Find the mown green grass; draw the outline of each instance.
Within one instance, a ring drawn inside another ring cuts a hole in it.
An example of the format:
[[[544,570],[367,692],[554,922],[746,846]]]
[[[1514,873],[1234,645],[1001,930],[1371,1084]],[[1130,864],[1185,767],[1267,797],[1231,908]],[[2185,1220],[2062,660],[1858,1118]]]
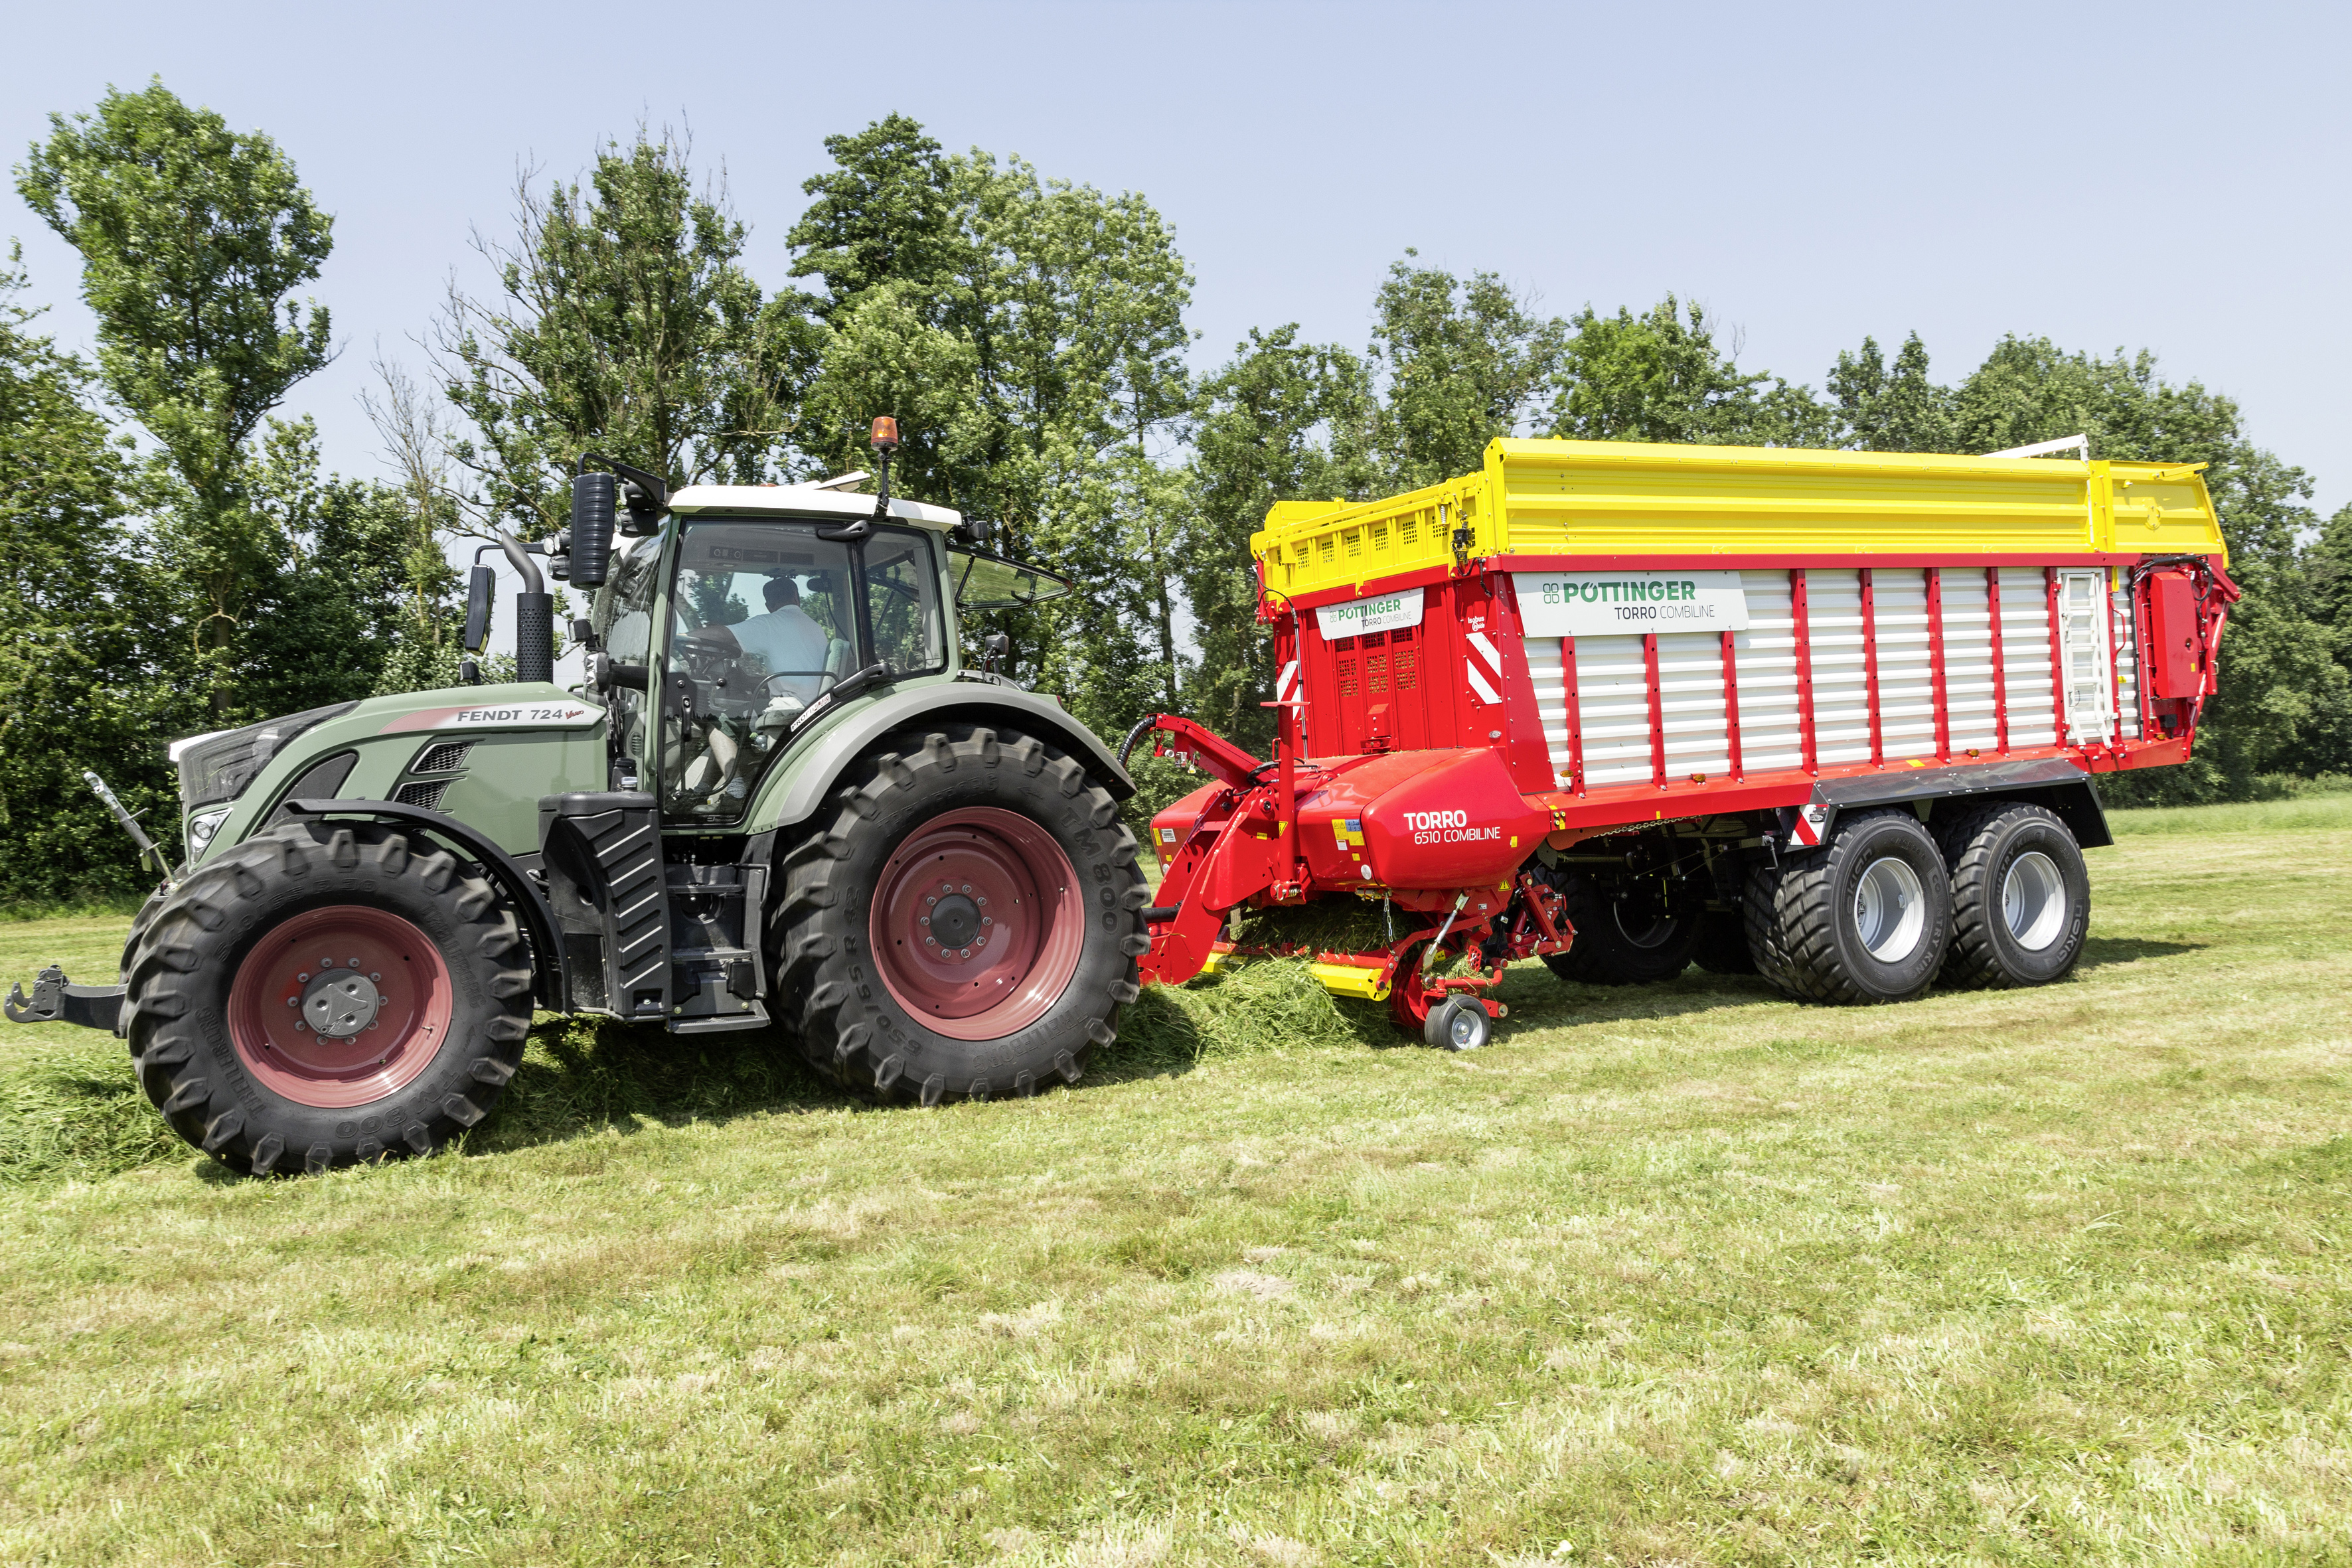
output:
[[[11,1563],[2304,1563],[2351,1558],[2344,1212],[2352,1190],[2352,804],[2325,799],[2129,816],[2093,862],[2097,907],[2088,963],[2060,987],[1848,1012],[1787,1005],[1751,983],[1704,979],[1617,994],[1561,985],[1533,965],[1508,977],[1512,1022],[1494,1049],[1460,1058],[1418,1049],[1271,965],[1136,1008],[1112,1057],[1079,1091],[924,1113],[858,1109],[752,1041],[719,1052],[612,1032],[542,1029],[510,1104],[457,1157],[288,1182],[226,1181],[185,1150],[142,1148],[117,1041],[0,1032],[0,1560]],[[0,960],[110,969],[119,921],[0,931]],[[44,1143],[40,1118],[95,1102],[108,1131]]]

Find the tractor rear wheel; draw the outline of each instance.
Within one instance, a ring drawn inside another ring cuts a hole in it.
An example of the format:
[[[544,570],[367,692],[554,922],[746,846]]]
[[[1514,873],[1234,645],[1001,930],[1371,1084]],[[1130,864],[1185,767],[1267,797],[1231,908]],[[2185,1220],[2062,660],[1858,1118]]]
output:
[[[1034,1092],[1055,1081],[1076,1083],[1093,1048],[1114,1041],[1118,1007],[1139,996],[1136,960],[1150,948],[1140,911],[1150,902],[1132,834],[1119,823],[1116,803],[1073,759],[1033,737],[977,727],[908,737],[858,766],[830,825],[790,853],[776,927],[776,966],[790,1027],[811,1066],[862,1096],[924,1103]]]
[[[1940,977],[1945,984],[1970,987],[2016,987],[2050,983],[2069,973],[2080,958],[2087,931],[2089,891],[2087,871],[2078,845],[2061,819],[2042,807],[2011,800],[1987,803],[1953,821],[1940,837],[1952,883],[1954,932]]]
[[[1543,955],[1543,962],[1560,980],[1611,986],[1660,983],[1676,977],[1689,965],[1703,931],[1697,919],[1671,914],[1645,889],[1613,900],[1592,879],[1580,873],[1569,872],[1550,879],[1561,894],[1574,934],[1568,952]]]
[[[139,936],[126,965],[125,1033],[142,1089],[184,1139],[242,1173],[314,1172],[383,1158],[430,1153],[492,1110],[520,1060],[532,1011],[532,976],[520,929],[487,881],[465,874],[450,852],[383,825],[301,823],[280,827],[215,856],[173,889]]]

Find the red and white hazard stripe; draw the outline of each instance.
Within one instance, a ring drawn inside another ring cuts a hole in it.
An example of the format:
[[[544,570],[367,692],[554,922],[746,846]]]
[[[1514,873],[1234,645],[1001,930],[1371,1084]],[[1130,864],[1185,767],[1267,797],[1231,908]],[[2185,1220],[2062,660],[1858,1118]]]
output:
[[[1279,701],[1288,700],[1297,673],[1298,660],[1293,659],[1284,665],[1277,677],[1275,692],[1275,700]]]
[[[1465,661],[1467,679],[1472,689],[1486,705],[1499,705],[1501,699],[1497,689],[1501,679],[1501,660],[1498,649],[1483,631],[1473,630],[1467,634],[1467,642],[1474,655]]]
[[[1818,847],[1822,840],[1822,835],[1830,815],[1829,806],[1818,804],[1811,804],[1798,808],[1794,814],[1793,837],[1799,845],[1805,847]]]

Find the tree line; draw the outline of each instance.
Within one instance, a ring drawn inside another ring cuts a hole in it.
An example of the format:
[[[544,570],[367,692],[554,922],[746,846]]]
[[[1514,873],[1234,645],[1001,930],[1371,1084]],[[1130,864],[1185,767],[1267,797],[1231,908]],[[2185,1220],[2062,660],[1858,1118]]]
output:
[[[1049,609],[986,618],[967,634],[1008,633],[1014,670],[1106,734],[1165,708],[1263,748],[1270,674],[1246,542],[1277,498],[1370,498],[1470,472],[1497,434],[1970,453],[2084,431],[2095,457],[2204,461],[2247,598],[2239,608],[2197,763],[2119,782],[2134,798],[2242,798],[2293,777],[2352,770],[2352,506],[2322,522],[2307,474],[2252,443],[2232,398],[2161,376],[2151,354],[2071,353],[2042,337],[2010,336],[1957,383],[1938,383],[1916,333],[1891,353],[1866,337],[1812,385],[1748,369],[1703,308],[1669,295],[1648,309],[1551,316],[1492,272],[1458,276],[1406,251],[1374,291],[1363,345],[1309,342],[1295,323],[1254,330],[1212,371],[1192,368],[1189,271],[1170,225],[1145,197],[1051,178],[1020,159],[949,152],[904,115],[828,139],[772,289],[752,276],[750,229],[676,136],[646,129],[602,147],[576,180],[519,178],[510,233],[475,240],[495,287],[451,294],[416,334],[417,365],[382,358],[365,408],[383,439],[389,479],[324,472],[313,424],[278,414],[289,390],[336,353],[329,309],[301,295],[331,252],[333,225],[273,140],[182,101],[159,81],[53,122],[15,173],[26,205],[79,251],[98,339],[89,359],[59,349],[26,306],[20,251],[0,279],[0,901],[125,894],[140,874],[79,775],[94,767],[156,823],[173,817],[164,740],[365,695],[450,683],[459,609],[449,551],[498,527],[537,537],[563,525],[572,465],[589,448],[689,484],[785,482],[866,467],[866,422],[887,411],[905,433],[893,488],[997,524],[1005,547],[1072,575],[1082,592]]]

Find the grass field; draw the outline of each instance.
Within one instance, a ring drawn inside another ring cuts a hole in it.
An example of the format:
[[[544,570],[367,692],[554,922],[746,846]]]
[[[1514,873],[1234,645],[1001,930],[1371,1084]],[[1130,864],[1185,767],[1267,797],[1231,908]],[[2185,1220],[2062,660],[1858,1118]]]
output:
[[[1078,1091],[928,1112],[859,1110],[754,1041],[716,1049],[608,1031],[542,1029],[509,1106],[458,1156],[289,1182],[235,1182],[163,1135],[110,1037],[0,1029],[0,1552],[5,1563],[2304,1563],[2352,1561],[2346,1208],[2352,1180],[2352,796],[2119,816],[2120,845],[2092,855],[2096,910],[2087,963],[2062,986],[1871,1010],[1798,1008],[1749,984],[1692,978],[1646,992],[1572,989],[1533,965],[1508,977],[1512,1021],[1494,1048],[1461,1058],[1419,1049],[1269,966],[1132,1009],[1120,1046]],[[0,925],[0,966],[24,975],[47,958],[109,978],[121,921]]]

